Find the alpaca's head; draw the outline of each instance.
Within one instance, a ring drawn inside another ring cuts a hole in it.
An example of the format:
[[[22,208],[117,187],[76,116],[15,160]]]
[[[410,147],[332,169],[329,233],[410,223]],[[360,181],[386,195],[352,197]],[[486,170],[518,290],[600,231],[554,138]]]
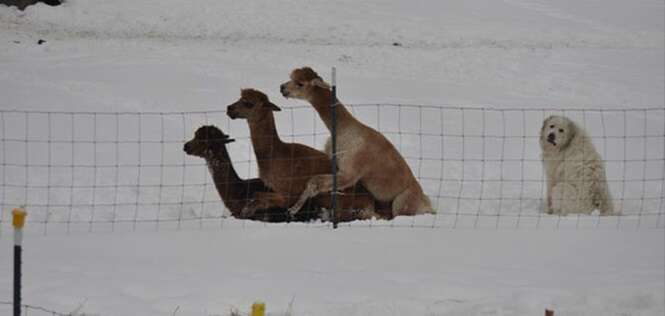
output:
[[[260,91],[252,89],[242,89],[240,99],[227,107],[227,115],[232,119],[241,118],[249,120],[259,119],[265,115],[270,113],[273,111],[282,111],[279,107],[269,101],[268,97]]]
[[[208,125],[206,126],[202,126],[198,128],[193,139],[184,144],[183,149],[187,154],[204,158],[208,158],[213,157],[218,150],[225,147],[225,144],[235,141],[215,126]]]
[[[313,95],[320,89],[330,90],[330,86],[322,80],[322,79],[314,70],[309,67],[302,67],[304,68],[299,68],[292,71],[290,77],[291,80],[280,85],[280,91],[284,97],[306,100],[310,100]]]

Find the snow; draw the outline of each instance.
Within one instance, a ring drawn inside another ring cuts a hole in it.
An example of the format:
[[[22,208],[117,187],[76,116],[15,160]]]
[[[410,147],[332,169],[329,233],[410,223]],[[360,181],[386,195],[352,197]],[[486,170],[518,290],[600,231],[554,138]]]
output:
[[[84,312],[102,315],[170,315],[179,306],[178,315],[224,315],[233,307],[246,311],[254,300],[266,300],[270,315],[283,315],[292,300],[293,315],[541,315],[546,307],[554,308],[559,315],[660,315],[663,311],[662,231],[529,231],[425,230],[381,228],[367,229],[343,228],[337,231],[325,229],[267,227],[259,229],[210,229],[155,233],[31,236],[25,240],[25,296],[27,301],[66,311],[72,310],[84,301]],[[9,288],[9,280],[3,279],[3,288]]]
[[[276,83],[283,82],[292,68],[308,64],[325,72],[332,65],[338,66],[340,91],[345,100],[360,103],[387,101],[398,103],[509,106],[564,106],[585,107],[630,105],[636,107],[659,106],[663,104],[663,4],[659,1],[643,1],[627,4],[620,1],[599,2],[509,1],[421,1],[416,5],[390,1],[365,1],[361,4],[341,1],[252,1],[248,2],[206,1],[194,6],[182,1],[117,1],[73,0],[59,7],[35,6],[22,13],[6,8],[0,13],[3,25],[3,60],[30,59],[30,63],[3,65],[5,76],[31,82],[62,99],[66,105],[49,105],[46,92],[36,95],[24,86],[7,86],[9,103],[24,108],[89,109],[93,100],[82,100],[96,95],[95,101],[115,109],[176,110],[217,108],[242,87],[252,86],[265,91],[285,105],[302,104],[281,99]],[[56,76],[64,84],[50,85],[43,72]],[[33,45],[41,37],[49,41],[47,46]],[[402,43],[402,47],[391,46],[395,42]]]
[[[227,315],[232,307],[246,312],[254,299],[267,301],[269,315],[297,315],[540,315],[549,306],[559,315],[662,315],[665,311],[665,235],[662,214],[665,141],[665,4],[661,1],[480,1],[304,1],[189,1],[70,0],[58,7],[35,5],[23,12],[0,5],[0,110],[98,112],[90,115],[3,112],[3,139],[30,139],[29,147],[15,141],[3,141],[3,164],[29,162],[31,167],[2,167],[3,188],[0,240],[0,270],[11,270],[11,236],[7,222],[9,208],[28,202],[30,214],[25,242],[25,302],[68,313],[82,304],[82,312],[103,315],[171,315],[177,309],[177,315]],[[277,115],[281,134],[316,147],[322,147],[326,130],[304,102],[284,99],[277,90],[292,68],[310,64],[327,78],[330,66],[337,66],[340,98],[350,104],[383,103],[429,105],[402,109],[382,104],[380,117],[374,105],[353,107],[357,116],[383,131],[397,145],[421,178],[435,174],[451,181],[423,181],[427,193],[435,196],[440,215],[354,223],[333,232],[326,224],[268,225],[225,219],[197,220],[200,215],[219,216],[220,207],[202,161],[182,155],[179,145],[203,122],[214,122],[238,140],[230,151],[242,177],[256,176],[246,124],[228,120],[222,110],[239,96],[239,88],[257,87],[285,110]],[[542,176],[535,137],[543,116],[567,108],[617,110],[606,112],[565,111],[588,129],[606,160],[612,193],[627,200],[621,207],[627,217],[552,217],[541,214]],[[90,192],[90,186],[113,184],[112,170],[68,169],[34,167],[41,164],[75,164],[107,165],[140,163],[186,165],[187,176],[179,166],[163,171],[124,169],[118,176],[127,184],[190,184],[183,193],[150,189]],[[144,140],[154,141],[166,136],[167,147],[144,145],[139,159],[136,146],[85,145],[94,132],[97,140],[136,140],[139,129]],[[420,128],[427,132],[467,136],[466,141],[453,138],[424,147],[414,140]],[[496,156],[528,159],[523,167],[508,163],[495,170],[469,160]],[[523,188],[492,186],[490,180],[530,178],[537,184]],[[498,195],[527,197],[526,203],[474,201],[474,197]],[[173,205],[135,209],[134,201],[176,204],[184,200],[193,205],[185,211]],[[103,207],[66,208],[70,198],[79,204],[128,203],[113,210]],[[0,301],[11,301],[11,278],[0,278]],[[523,140],[498,144],[486,136],[504,133]],[[67,189],[25,190],[27,172],[31,186],[60,185]],[[456,178],[488,180],[486,188],[457,182]],[[94,212],[97,220],[130,220],[113,225],[87,222]],[[169,112],[163,115],[145,114],[140,128],[135,115],[118,113]],[[473,198],[455,207],[454,197],[462,194]],[[138,218],[167,220],[133,224],[135,210]],[[419,162],[418,157],[437,158],[435,166]],[[47,212],[40,204],[64,204]],[[68,146],[72,132],[79,144]],[[70,219],[78,221],[69,225],[55,222]],[[67,191],[74,182],[84,188]],[[628,108],[652,110],[623,113]],[[52,146],[47,141],[57,139],[64,143]],[[505,112],[472,110],[483,107]],[[179,112],[214,111],[207,114]]]

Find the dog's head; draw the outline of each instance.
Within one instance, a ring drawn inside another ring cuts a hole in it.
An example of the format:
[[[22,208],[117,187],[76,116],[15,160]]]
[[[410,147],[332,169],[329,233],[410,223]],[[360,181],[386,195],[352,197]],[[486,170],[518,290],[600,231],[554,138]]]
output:
[[[290,80],[280,85],[280,91],[285,98],[292,98],[305,100],[309,100],[316,91],[318,89],[324,89],[329,90],[330,86],[322,80],[322,79],[314,70],[309,67],[304,67],[293,70],[290,75]]]
[[[540,133],[540,145],[544,151],[560,151],[565,149],[575,137],[577,133],[577,127],[575,123],[566,117],[560,116],[551,116],[544,120]]]
[[[184,144],[183,149],[187,154],[204,158],[208,158],[211,156],[221,148],[225,148],[225,144],[235,141],[225,134],[218,128],[212,125],[208,125],[206,126],[202,126],[198,128],[193,139]]]
[[[240,98],[236,102],[228,106],[227,107],[227,115],[232,119],[240,118],[250,120],[257,119],[269,112],[276,111],[282,111],[279,107],[269,101],[268,97],[263,92],[253,89],[242,89]]]

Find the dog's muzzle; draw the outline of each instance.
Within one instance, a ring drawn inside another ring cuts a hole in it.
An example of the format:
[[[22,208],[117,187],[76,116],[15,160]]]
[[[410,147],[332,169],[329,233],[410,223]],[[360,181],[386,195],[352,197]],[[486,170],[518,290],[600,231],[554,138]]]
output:
[[[547,138],[547,142],[551,143],[551,144],[556,146],[555,138],[555,134],[553,133],[549,133],[551,134],[548,134]]]
[[[289,93],[288,92],[286,89],[286,84],[282,84],[281,86],[280,84],[280,90],[281,94],[285,97],[287,97]]]

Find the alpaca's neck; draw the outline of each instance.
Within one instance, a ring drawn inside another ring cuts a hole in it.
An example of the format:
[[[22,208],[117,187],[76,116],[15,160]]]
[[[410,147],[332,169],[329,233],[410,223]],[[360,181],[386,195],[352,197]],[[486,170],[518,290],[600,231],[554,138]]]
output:
[[[243,199],[245,195],[243,181],[238,175],[234,169],[228,153],[225,148],[222,148],[206,159],[207,164],[217,190],[220,196],[230,210],[234,208],[229,203]]]
[[[328,129],[332,131],[332,115],[331,106],[333,99],[331,90],[326,89],[318,89],[317,93],[308,100],[313,106]],[[335,107],[337,126],[339,128],[344,128],[345,125],[354,123],[358,121],[353,116],[342,103],[337,103]]]
[[[272,157],[275,149],[283,144],[279,137],[276,129],[274,117],[271,111],[270,112],[257,119],[250,120],[249,123],[251,138],[255,153],[257,158]]]

